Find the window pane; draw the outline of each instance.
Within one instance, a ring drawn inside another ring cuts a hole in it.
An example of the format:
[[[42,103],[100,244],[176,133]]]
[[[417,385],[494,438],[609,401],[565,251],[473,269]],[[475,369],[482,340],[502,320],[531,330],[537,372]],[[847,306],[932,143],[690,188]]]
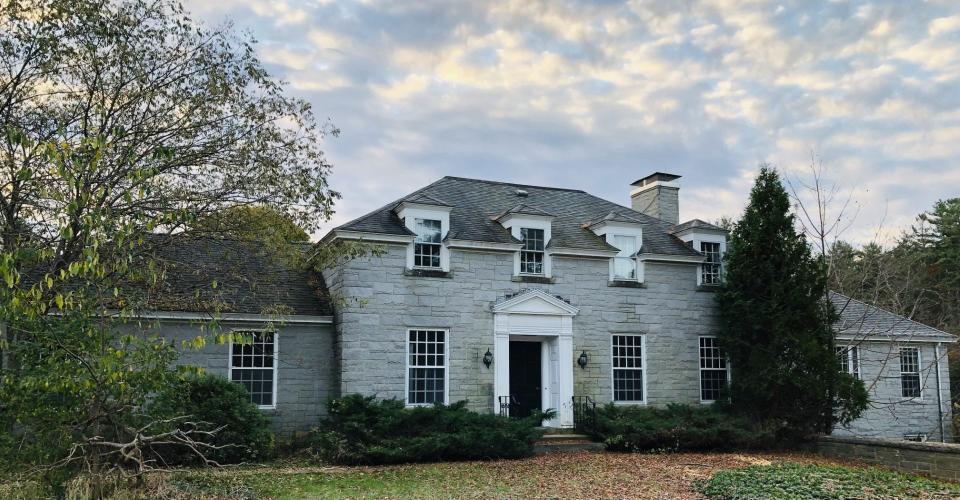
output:
[[[523,250],[539,251],[542,252],[544,249],[544,229],[521,228],[521,237],[523,244]]]
[[[615,401],[643,401],[643,380],[642,335],[613,335],[612,340],[612,348],[611,352],[613,367],[613,392]]]
[[[915,397],[921,397],[921,385],[919,371],[920,366],[919,359],[919,350],[916,348],[900,348],[901,384],[902,397],[914,398]]]
[[[408,373],[408,387],[407,404],[425,404],[444,401],[445,383],[444,352],[445,332],[438,330],[415,330],[408,333],[408,353],[409,362]]]
[[[234,354],[231,358],[231,380],[243,386],[249,392],[251,402],[263,406],[269,406],[274,404],[274,392],[273,381],[275,368],[274,363],[274,355],[275,351],[274,334],[270,332],[253,332],[240,334],[232,346]]]
[[[415,219],[415,225],[416,241],[426,243],[441,243],[441,220],[421,219]]]
[[[727,364],[725,353],[718,345],[716,339],[712,337],[701,337],[699,341],[700,361],[700,385],[702,401],[715,401],[719,399],[728,379]]]
[[[701,265],[701,283],[705,285],[712,285],[719,284],[721,280],[721,261],[720,244],[713,242],[701,242],[701,252],[706,256],[706,260]]]

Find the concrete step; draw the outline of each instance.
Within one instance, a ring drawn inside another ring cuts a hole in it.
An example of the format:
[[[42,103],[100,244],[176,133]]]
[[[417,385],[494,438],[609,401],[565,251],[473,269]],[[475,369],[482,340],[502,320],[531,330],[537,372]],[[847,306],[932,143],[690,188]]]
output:
[[[545,442],[544,441],[538,442],[534,447],[534,453],[539,455],[556,452],[585,451],[590,451],[594,452],[603,451],[604,447],[603,443],[599,443],[586,440],[579,440],[575,441]]]
[[[543,431],[544,435],[561,434],[575,434],[576,432],[574,428],[547,427],[539,427],[539,429]]]
[[[581,440],[590,441],[590,437],[586,435],[582,434],[570,433],[555,433],[553,434],[544,434],[541,439],[541,441],[570,440]]]

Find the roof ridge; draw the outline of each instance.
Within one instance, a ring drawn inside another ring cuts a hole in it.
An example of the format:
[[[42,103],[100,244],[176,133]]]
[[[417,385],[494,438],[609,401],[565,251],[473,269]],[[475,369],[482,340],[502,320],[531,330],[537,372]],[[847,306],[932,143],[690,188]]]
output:
[[[489,184],[509,186],[523,188],[531,188],[551,190],[561,191],[586,193],[586,191],[580,189],[562,188],[558,187],[523,184],[489,180],[456,176],[445,176],[441,179],[451,179],[463,181],[484,183]]]

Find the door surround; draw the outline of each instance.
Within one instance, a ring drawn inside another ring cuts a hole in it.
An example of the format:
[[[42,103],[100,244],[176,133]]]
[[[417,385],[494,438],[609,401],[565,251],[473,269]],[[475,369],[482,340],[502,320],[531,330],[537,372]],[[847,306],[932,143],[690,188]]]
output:
[[[533,340],[542,342],[541,368],[542,372],[542,410],[551,408],[557,411],[557,418],[544,422],[544,426],[561,427],[571,427],[573,423],[573,370],[572,319],[580,310],[565,301],[540,289],[530,289],[522,291],[494,305],[492,310],[494,314],[494,413],[499,411],[499,397],[509,396],[509,346],[511,340]]]

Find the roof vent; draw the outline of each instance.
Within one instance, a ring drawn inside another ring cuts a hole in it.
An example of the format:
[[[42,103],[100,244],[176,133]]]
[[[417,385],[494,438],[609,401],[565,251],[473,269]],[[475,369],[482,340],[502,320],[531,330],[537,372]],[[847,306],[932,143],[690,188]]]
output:
[[[516,189],[515,193],[518,197],[522,197],[526,198],[528,196],[529,192],[525,190],[521,189]]]

